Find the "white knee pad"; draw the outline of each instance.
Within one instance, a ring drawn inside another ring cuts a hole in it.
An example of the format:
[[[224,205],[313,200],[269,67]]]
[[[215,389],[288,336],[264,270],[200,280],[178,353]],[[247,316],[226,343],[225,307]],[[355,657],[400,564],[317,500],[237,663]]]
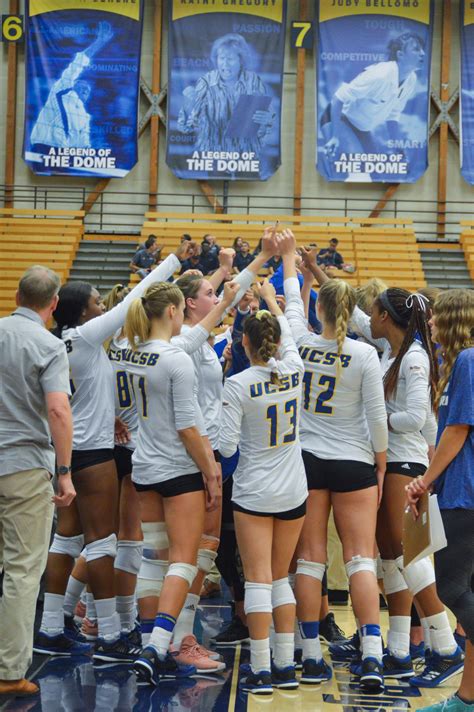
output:
[[[322,582],[326,568],[324,563],[313,562],[302,559],[298,559],[297,564],[296,575],[304,575],[309,576]]]
[[[255,613],[272,613],[272,584],[257,583],[251,582],[245,582],[244,610],[246,614]]]
[[[376,568],[375,563],[373,558],[364,557],[357,555],[353,556],[351,560],[345,563],[345,567],[348,579],[355,574],[362,572],[369,572],[376,576]]]
[[[117,544],[117,553],[115,561],[115,568],[135,575],[139,573],[142,559],[143,543],[140,541],[134,541],[120,540]]]
[[[425,588],[435,583],[435,572],[431,561],[428,556],[403,568],[403,556],[399,556],[396,561],[398,567],[400,568],[409,590],[412,595],[416,595]]]
[[[407,585],[399,569],[395,560],[382,560],[383,577],[385,594],[389,595],[408,589]]]
[[[86,547],[86,560],[88,563],[101,558],[108,557],[115,558],[117,551],[117,538],[115,534],[112,534],[105,538],[91,542]]]
[[[197,574],[198,570],[197,566],[185,563],[171,563],[166,574],[166,577],[171,576],[176,576],[183,579],[187,581],[190,588]]]
[[[273,609],[277,608],[284,605],[296,605],[296,600],[288,578],[284,578],[273,581],[272,588],[272,605]]]
[[[166,526],[165,522],[142,522],[143,544],[144,549],[160,550],[169,548],[169,544]]]
[[[67,555],[74,559],[78,558],[83,550],[84,546],[84,538],[83,534],[72,537],[64,537],[55,533],[49,552],[50,553]]]
[[[168,569],[169,561],[148,559],[143,557],[138,575],[136,591],[137,599],[141,599],[150,596],[154,596],[159,597],[165,576]]]
[[[199,570],[204,572],[207,574],[210,572],[213,566],[214,562],[217,557],[217,552],[207,549],[198,549],[197,565]]]

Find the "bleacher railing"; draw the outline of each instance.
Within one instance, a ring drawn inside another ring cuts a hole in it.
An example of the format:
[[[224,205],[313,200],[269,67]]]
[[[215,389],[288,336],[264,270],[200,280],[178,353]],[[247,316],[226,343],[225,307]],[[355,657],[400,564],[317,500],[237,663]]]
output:
[[[439,212],[437,201],[391,198],[379,213],[379,217],[396,218],[411,218],[417,239],[424,241],[433,241],[437,239],[439,224],[443,226],[445,240],[458,242],[460,233],[460,221],[474,219],[474,203],[465,201],[448,201],[444,211]],[[108,189],[100,195],[85,218],[85,232],[133,234],[139,233],[144,221],[144,215],[150,208],[149,193]],[[17,185],[8,188],[8,196],[16,207],[79,210],[84,205],[93,186],[72,187],[50,184],[46,186]],[[253,195],[233,195],[226,190],[219,192],[220,183],[214,187],[216,199],[226,212],[253,215],[272,213],[276,216],[291,214],[293,209],[293,197],[289,195],[283,196]],[[358,217],[369,216],[377,200],[377,196],[366,198],[305,196],[301,198],[302,214],[313,216],[331,216]],[[211,208],[203,193],[183,191],[176,193],[157,193],[155,209],[160,211],[169,210],[181,212],[208,213]],[[0,184],[0,204],[4,204],[7,187]]]

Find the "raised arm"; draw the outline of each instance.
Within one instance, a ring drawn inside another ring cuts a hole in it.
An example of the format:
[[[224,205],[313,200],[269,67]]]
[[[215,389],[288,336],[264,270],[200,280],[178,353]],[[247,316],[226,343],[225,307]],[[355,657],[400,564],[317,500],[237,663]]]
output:
[[[276,235],[275,227],[265,229],[262,239],[262,250],[246,268],[235,277],[234,281],[238,283],[240,287],[232,306],[239,302],[251,285],[253,281],[257,278],[260,271],[264,264],[274,255],[278,253],[278,245]]]
[[[241,400],[239,396],[239,384],[230,377],[225,383],[223,393],[223,415],[222,426],[220,429],[219,450],[222,456],[229,458],[236,453],[240,441],[241,431],[241,426],[243,414]]]

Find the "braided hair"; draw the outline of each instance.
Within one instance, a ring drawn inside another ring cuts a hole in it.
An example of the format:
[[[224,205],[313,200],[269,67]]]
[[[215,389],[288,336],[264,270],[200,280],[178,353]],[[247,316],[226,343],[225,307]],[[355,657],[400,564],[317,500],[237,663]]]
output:
[[[384,391],[386,400],[396,392],[399,373],[402,360],[417,337],[429,358],[429,383],[431,404],[433,408],[438,376],[438,363],[434,345],[431,340],[430,331],[428,325],[426,306],[426,298],[416,293],[412,294],[406,290],[399,288],[388,288],[377,297],[375,302],[380,312],[386,312],[396,326],[404,332],[404,338],[398,353],[384,377]]]
[[[255,358],[262,362],[267,363],[277,352],[281,336],[281,329],[277,318],[273,316],[267,310],[261,310],[252,315],[248,316],[245,320],[243,326],[243,334],[248,337],[250,345],[250,349]],[[279,379],[277,373],[271,372],[271,383],[279,384]]]

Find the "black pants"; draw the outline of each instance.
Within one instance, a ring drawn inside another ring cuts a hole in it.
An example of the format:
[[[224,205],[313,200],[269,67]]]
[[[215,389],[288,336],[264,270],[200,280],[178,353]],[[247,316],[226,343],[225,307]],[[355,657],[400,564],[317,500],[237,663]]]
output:
[[[223,490],[222,499],[223,503],[221,537],[216,562],[217,567],[227,585],[233,589],[234,597],[236,601],[240,602],[244,600],[244,585],[245,581],[243,572],[243,568],[238,549],[235,531],[231,498],[232,498],[232,488],[233,480],[230,476],[223,484]]]
[[[435,567],[437,588],[440,599],[454,614],[464,629],[468,640],[474,644],[474,592],[472,588],[472,579],[474,568],[474,510],[459,509],[441,510],[442,518],[448,543],[447,547],[435,554]]]

